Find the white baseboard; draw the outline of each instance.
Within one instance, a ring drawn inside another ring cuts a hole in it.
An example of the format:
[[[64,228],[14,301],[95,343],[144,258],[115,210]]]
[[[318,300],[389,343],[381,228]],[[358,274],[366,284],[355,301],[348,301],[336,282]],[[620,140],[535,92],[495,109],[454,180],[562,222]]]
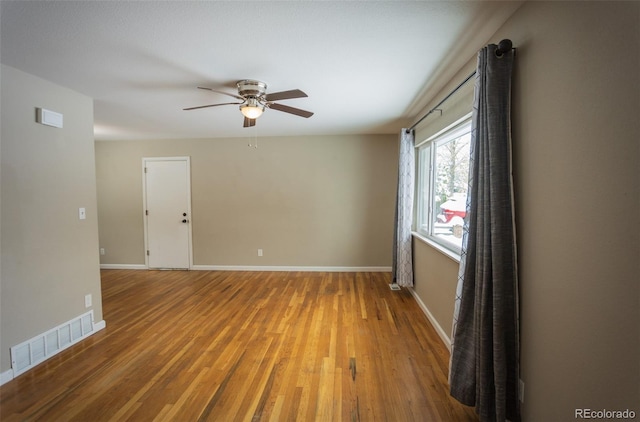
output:
[[[449,351],[451,353],[451,341],[449,337],[446,333],[421,299],[417,294],[413,288],[409,287],[409,290],[420,307],[426,316]]]
[[[203,265],[193,265],[190,270],[215,271],[282,271],[289,272],[293,271],[312,272],[390,272],[392,267],[379,267],[375,266],[367,267],[353,267],[341,266],[332,267],[296,266],[247,266]]]
[[[142,264],[100,264],[100,269],[121,269],[140,270],[144,270],[148,269],[146,265]]]
[[[193,265],[189,270],[200,271],[282,271],[287,272],[291,271],[324,272],[391,272],[391,267],[381,266],[364,266],[360,267],[342,266],[321,266],[317,267],[313,266],[261,266],[239,265]],[[141,270],[146,270],[149,268],[145,265],[139,264],[101,264],[100,269],[118,269]]]
[[[105,319],[100,321],[93,324],[94,329],[94,333],[103,329],[106,328],[106,323]]]
[[[13,370],[10,369],[10,370],[0,373],[0,386],[12,380],[13,380],[14,376],[13,374]]]

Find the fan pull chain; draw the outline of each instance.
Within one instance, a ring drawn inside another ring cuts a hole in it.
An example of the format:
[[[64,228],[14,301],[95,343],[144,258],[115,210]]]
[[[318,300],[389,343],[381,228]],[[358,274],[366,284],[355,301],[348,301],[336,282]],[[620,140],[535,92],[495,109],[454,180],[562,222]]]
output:
[[[258,148],[258,141],[257,126],[254,126],[254,142],[252,145],[251,141],[248,145],[248,147],[252,147],[256,149]]]

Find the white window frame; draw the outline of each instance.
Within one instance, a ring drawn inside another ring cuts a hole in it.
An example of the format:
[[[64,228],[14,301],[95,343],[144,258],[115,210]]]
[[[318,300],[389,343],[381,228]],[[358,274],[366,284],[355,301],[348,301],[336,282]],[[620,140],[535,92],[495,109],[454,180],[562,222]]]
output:
[[[416,192],[416,203],[414,231],[421,237],[436,244],[438,248],[445,249],[444,253],[451,252],[459,258],[461,248],[445,240],[434,233],[434,224],[438,210],[435,209],[434,193],[436,180],[436,147],[470,132],[472,113],[469,113],[425,140],[416,144],[417,169]],[[429,198],[428,202],[424,200],[425,196]]]

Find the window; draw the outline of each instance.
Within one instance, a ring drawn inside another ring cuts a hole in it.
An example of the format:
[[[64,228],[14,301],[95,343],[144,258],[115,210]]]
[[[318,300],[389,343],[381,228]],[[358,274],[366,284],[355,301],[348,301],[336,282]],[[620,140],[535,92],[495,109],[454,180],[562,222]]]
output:
[[[426,237],[455,252],[459,253],[462,245],[462,231],[466,210],[466,206],[468,182],[471,132],[471,122],[470,115],[466,117],[418,145],[417,200],[417,210],[416,231]]]

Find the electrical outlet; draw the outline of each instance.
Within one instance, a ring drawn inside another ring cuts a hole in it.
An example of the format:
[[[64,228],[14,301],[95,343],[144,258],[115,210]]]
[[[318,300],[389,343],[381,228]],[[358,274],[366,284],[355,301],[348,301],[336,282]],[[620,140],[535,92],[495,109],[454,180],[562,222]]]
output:
[[[106,253],[106,252],[105,248],[100,248],[100,255],[105,255]]]
[[[85,294],[85,308],[88,308],[92,306],[92,296],[91,294],[87,294],[86,296]]]
[[[258,249],[257,251],[257,255],[260,257],[264,256],[263,255],[263,249]]]

